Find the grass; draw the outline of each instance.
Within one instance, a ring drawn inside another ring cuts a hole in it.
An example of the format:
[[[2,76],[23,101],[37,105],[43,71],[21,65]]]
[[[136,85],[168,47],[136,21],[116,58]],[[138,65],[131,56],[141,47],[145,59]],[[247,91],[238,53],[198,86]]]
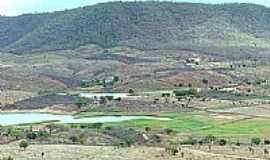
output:
[[[203,130],[200,131],[200,133],[205,135],[210,134],[222,137],[239,137],[237,136],[248,137],[256,136],[263,137],[269,137],[270,135],[270,120],[268,119],[255,118],[251,119],[248,119],[234,123],[230,123],[223,125],[217,125],[209,129]]]
[[[171,120],[166,121],[152,120],[133,120],[120,122],[112,123],[106,123],[105,126],[112,126],[131,127],[143,128],[148,127],[158,129],[164,129],[169,128],[174,130],[175,131],[180,132],[184,132],[198,129],[204,127],[210,126],[214,124],[206,117],[205,116],[194,113],[159,113],[155,115],[161,117],[167,117],[173,119]]]
[[[171,118],[172,120],[167,121],[151,120],[134,120],[119,122],[108,123],[104,124],[104,127],[110,126],[111,127],[134,127],[144,129],[145,127],[149,127],[155,129],[165,129],[169,128],[173,130],[178,133],[190,133],[196,136],[214,135],[218,137],[241,137],[241,136],[245,137],[260,136],[258,137],[270,136],[270,120],[262,118],[239,118],[237,114],[235,115],[231,115],[225,114],[227,115],[220,114],[220,116],[231,116],[231,119],[221,118],[217,118],[218,115],[211,115],[205,112],[193,112],[191,113],[157,113],[153,114],[149,113],[145,113],[141,114],[137,113],[131,114],[134,115],[152,115]],[[97,115],[101,116],[104,115],[115,115],[115,113],[98,113],[100,114],[94,113],[87,113],[92,116]],[[120,112],[116,114],[120,116],[122,115],[132,115],[130,114],[126,114]],[[88,114],[84,113],[84,116]]]

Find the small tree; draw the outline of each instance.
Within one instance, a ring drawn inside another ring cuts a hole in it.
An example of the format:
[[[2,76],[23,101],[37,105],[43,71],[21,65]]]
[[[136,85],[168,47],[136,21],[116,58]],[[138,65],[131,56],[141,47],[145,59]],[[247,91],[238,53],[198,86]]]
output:
[[[19,145],[19,147],[24,149],[25,151],[26,149],[29,145],[27,141],[26,140],[22,140]]]
[[[44,159],[45,153],[43,151],[41,154],[42,159]]]

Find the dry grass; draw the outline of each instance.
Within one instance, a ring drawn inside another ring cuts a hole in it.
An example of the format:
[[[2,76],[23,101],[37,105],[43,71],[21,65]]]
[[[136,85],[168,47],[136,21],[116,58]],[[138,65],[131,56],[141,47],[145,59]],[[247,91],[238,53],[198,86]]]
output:
[[[230,147],[226,147],[221,149],[217,147],[213,152],[207,152],[205,148],[201,148],[201,151],[193,148],[185,148],[181,150],[185,153],[183,159],[180,154],[175,155],[177,156],[172,156],[165,152],[165,150],[161,148],[143,147],[120,148],[112,147],[85,146],[67,145],[32,145],[28,147],[25,151],[19,149],[17,142],[12,144],[0,146],[0,157],[6,157],[11,156],[18,160],[35,160],[42,159],[41,154],[43,152],[46,154],[44,159],[51,160],[101,160],[234,160],[241,159],[245,160],[249,159],[258,160],[263,159],[267,157],[255,152],[255,154],[251,155],[246,147],[239,149],[232,153],[229,152],[227,153]]]

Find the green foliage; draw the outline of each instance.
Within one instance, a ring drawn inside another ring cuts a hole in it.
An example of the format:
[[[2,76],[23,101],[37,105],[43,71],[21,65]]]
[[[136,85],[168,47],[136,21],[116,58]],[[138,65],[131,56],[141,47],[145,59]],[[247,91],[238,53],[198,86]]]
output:
[[[117,2],[101,4],[60,12],[39,14],[31,14],[14,17],[0,17],[0,47],[2,51],[8,51],[17,53],[66,49],[73,49],[86,44],[96,44],[103,47],[123,46],[127,46],[145,49],[168,48],[173,48],[197,50],[204,51],[210,53],[238,53],[236,54],[250,53],[270,48],[269,41],[269,30],[270,26],[269,19],[269,8],[251,4],[237,4],[215,5],[196,4],[165,2],[154,2]]]
[[[29,132],[31,133],[27,133],[26,137],[28,138],[26,139],[36,139],[37,138],[37,134],[33,132]]]
[[[207,135],[205,138],[205,142],[210,143],[215,141],[216,139],[216,137],[212,135]]]
[[[198,143],[198,140],[191,137],[187,140],[182,142],[181,143],[181,144],[186,145],[194,145]]]
[[[82,129],[87,128],[91,129],[90,128],[100,129],[102,127],[103,123],[91,123],[87,124],[71,124],[71,127],[74,128],[81,128]]]
[[[265,139],[267,140],[264,140],[264,144],[266,145],[270,145],[270,140],[269,139]]]
[[[261,139],[257,137],[256,138],[252,138],[251,140],[251,144],[259,145],[261,143]]]
[[[24,148],[24,150],[29,146],[28,142],[26,140],[22,140],[19,144],[20,149],[21,148]]]
[[[194,89],[188,89],[190,88],[186,89],[176,90],[173,91],[175,95],[175,96],[180,97],[194,95],[198,94],[196,93],[198,92]]]
[[[218,142],[220,146],[225,146],[227,143],[228,142],[224,139],[220,139]]]
[[[78,95],[75,99],[75,105],[79,108],[86,106],[88,103],[87,99],[82,97],[78,97]]]

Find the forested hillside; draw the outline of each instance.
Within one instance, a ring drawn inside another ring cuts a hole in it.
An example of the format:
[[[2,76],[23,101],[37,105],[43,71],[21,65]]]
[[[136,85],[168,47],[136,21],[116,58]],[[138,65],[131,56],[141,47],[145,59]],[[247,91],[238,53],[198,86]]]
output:
[[[249,53],[255,51],[264,51],[270,49],[270,9],[263,6],[248,4],[235,4],[213,5],[185,3],[159,2],[113,2],[69,10],[50,13],[21,15],[16,17],[0,17],[0,49],[2,52],[23,53],[42,51],[69,49],[73,49],[88,44],[96,44],[102,47],[127,46],[143,49],[185,49],[198,50],[206,52],[225,53]]]

